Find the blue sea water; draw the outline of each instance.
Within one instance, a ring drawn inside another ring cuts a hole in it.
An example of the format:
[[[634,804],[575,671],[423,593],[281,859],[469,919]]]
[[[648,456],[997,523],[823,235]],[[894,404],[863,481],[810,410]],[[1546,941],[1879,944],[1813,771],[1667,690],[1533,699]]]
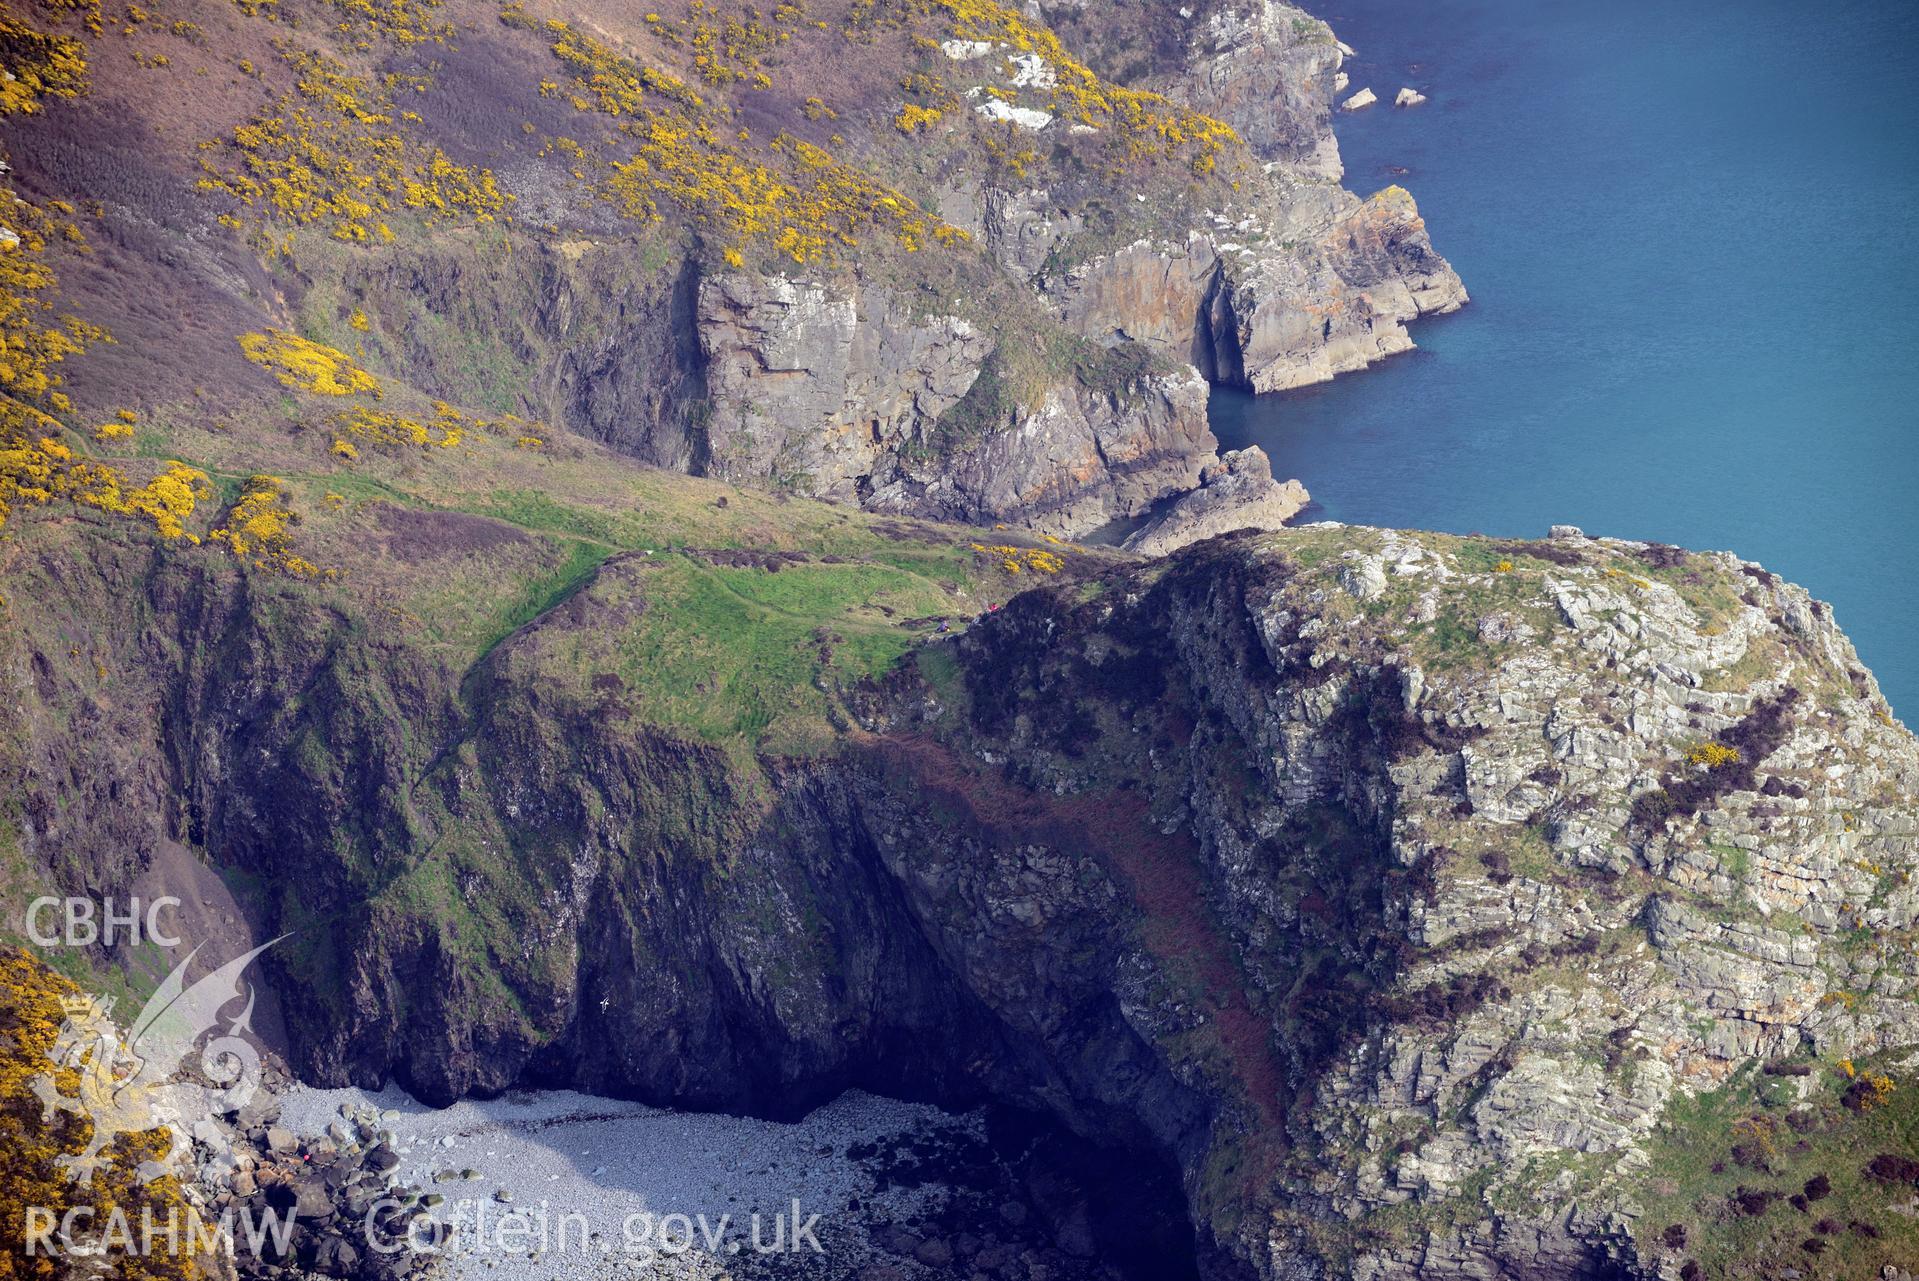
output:
[[[1350,188],[1365,193],[1397,180],[1415,193],[1437,246],[1459,269],[1474,300],[1461,314],[1415,325],[1420,350],[1321,387],[1263,397],[1215,393],[1214,428],[1227,446],[1261,443],[1281,475],[1302,478],[1318,504],[1302,518],[1538,537],[1553,523],[1581,524],[1588,532],[1739,551],[1828,599],[1900,715],[1919,719],[1919,74],[1919,7],[1908,0],[1613,0],[1340,0],[1319,12],[1351,47],[1352,90],[1371,85],[1383,104],[1336,120]],[[1402,84],[1430,94],[1427,105],[1404,111],[1387,105]]]

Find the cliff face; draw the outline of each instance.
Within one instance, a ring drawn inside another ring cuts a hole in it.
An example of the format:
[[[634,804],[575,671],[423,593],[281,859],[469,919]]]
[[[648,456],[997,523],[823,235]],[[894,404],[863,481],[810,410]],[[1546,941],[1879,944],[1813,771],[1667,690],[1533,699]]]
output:
[[[1052,10],[1063,37],[1031,14],[929,0],[826,4],[808,18],[742,19],[737,65],[702,64],[689,52],[708,15],[598,15],[591,36],[564,17],[443,0],[445,30],[343,34],[330,22],[276,51],[278,27],[203,0],[182,0],[191,57],[136,50],[155,84],[105,72],[82,102],[55,101],[9,125],[21,190],[58,206],[99,205],[97,232],[111,259],[65,266],[70,302],[130,342],[81,395],[103,417],[128,400],[150,415],[194,417],[216,399],[235,409],[271,391],[231,348],[237,334],[280,326],[359,354],[378,372],[457,403],[553,422],[654,465],[877,510],[1082,533],[1189,489],[1216,458],[1197,379],[1265,391],[1326,379],[1411,347],[1408,322],[1462,305],[1466,293],[1401,190],[1360,199],[1343,190],[1328,117],[1339,49],[1326,25],[1284,4],[1232,5],[1118,18],[1099,4]],[[144,299],[193,298],[191,326],[156,325]],[[144,353],[171,342],[182,360],[156,364]],[[1000,377],[969,400],[979,369],[991,364]],[[693,152],[653,152],[682,136],[699,140]],[[127,51],[104,48],[95,61],[117,70]],[[403,82],[415,111],[389,101]]]
[[[1698,1102],[1774,1079],[1792,1086],[1777,1115],[1817,1115],[1805,1151],[1858,1142],[1833,1063],[1864,1066],[1919,1040],[1910,937],[1919,746],[1894,721],[1823,605],[1736,558],[1573,538],[1518,544],[1318,527],[1206,543],[1159,562],[1087,561],[1077,582],[1031,591],[844,701],[831,737],[803,753],[746,753],[666,724],[625,658],[654,612],[684,607],[669,562],[639,553],[610,558],[574,593],[465,668],[386,631],[348,601],[191,569],[139,546],[101,547],[83,574],[52,550],[10,572],[26,585],[11,667],[22,702],[24,846],[42,865],[109,883],[162,839],[186,840],[257,885],[261,930],[304,929],[275,953],[295,1062],[308,1080],[376,1084],[391,1074],[436,1101],[522,1082],[566,1084],[685,1105],[791,1113],[852,1084],[955,1102],[990,1097],[1046,1110],[1082,1134],[1177,1168],[1214,1269],[1270,1276],[1660,1275],[1709,1247],[1707,1215],[1766,1166],[1699,1172],[1655,1151],[1735,1140]],[[1868,1187],[1839,1194],[1878,1231],[1860,1250],[1904,1250],[1903,1229]],[[108,673],[112,703],[89,696],[69,635]],[[76,783],[151,807],[71,805]],[[91,584],[118,583],[106,615]]]
[[[1205,544],[1078,610],[1029,598],[961,642],[967,712],[936,696],[912,715],[1042,796],[1086,799],[1084,837],[1136,903],[1135,954],[1114,978],[1135,1030],[1217,1102],[1207,1161],[1186,1164],[1197,1211],[1265,1276],[1301,1276],[1339,1257],[1359,1276],[1577,1276],[1679,1267],[1708,1232],[1686,1147],[1711,1140],[1677,1119],[1690,1095],[1743,1089],[1758,1064],[1863,1059],[1919,1041],[1914,964],[1905,948],[1919,904],[1911,885],[1918,756],[1821,605],[1741,561],[1574,538],[1501,547],[1390,533],[1306,531],[1258,543]],[[1769,1133],[1795,1104],[1834,1087],[1781,1072],[1792,1088],[1740,1124]],[[1783,1173],[1736,1143],[1705,1182],[1752,1184]],[[1237,1218],[1198,1171],[1226,1167],[1257,1212]],[[1144,837],[1102,836],[1116,807]],[[1815,1106],[1793,1116],[1801,1134],[1829,1124]],[[1165,986],[1185,979],[1190,1001],[1167,1000]]]
[[[885,511],[990,524],[1003,518],[1066,535],[1144,512],[1155,501],[1193,488],[1198,460],[1213,457],[1215,443],[1206,422],[1206,385],[1193,373],[1143,370],[1106,389],[1069,377],[1023,399],[1001,385],[991,371],[966,429],[953,426],[993,349],[990,341],[960,315],[913,316],[899,299],[879,290],[848,300],[819,285],[796,285],[781,278],[731,277],[701,285],[699,319],[711,411],[705,434],[710,474],[747,483],[768,479],[809,496]]]
[[[1204,9],[1192,40],[1188,75],[1167,85],[1203,110],[1233,124],[1263,161],[1298,179],[1337,183],[1344,172],[1330,124],[1335,79],[1344,56],[1328,27],[1292,5],[1261,1],[1249,4],[1224,4]]]
[[[1468,300],[1462,281],[1434,248],[1410,194],[1394,186],[1361,200],[1337,186],[1343,172],[1331,123],[1334,79],[1344,56],[1329,27],[1290,5],[1263,3],[1190,6],[1183,30],[1161,36],[1146,82],[1231,124],[1262,163],[1264,182],[1228,207],[1202,209],[1177,236],[1144,239],[1086,259],[1040,282],[1070,328],[1101,341],[1138,340],[1197,368],[1212,382],[1265,392],[1323,381],[1411,348],[1409,320],[1456,310]],[[1122,34],[1096,35],[1092,5],[1049,6],[1054,20],[1113,59],[1140,57]],[[1073,234],[1071,224],[1035,224],[1030,214],[1019,226],[1022,246]]]
[[[1331,527],[1212,539],[1153,562],[1060,539],[1196,486],[1139,539],[1160,548],[1220,529],[1240,501],[1291,502],[1259,457],[1216,459],[1203,414],[1208,379],[1270,389],[1328,376],[1405,346],[1407,320],[1463,298],[1403,192],[1358,200],[1332,185],[1323,92],[1338,52],[1324,26],[1284,8],[1154,10],[1120,28],[1093,5],[1054,13],[1111,80],[1022,12],[923,0],[746,15],[720,69],[711,7],[596,27],[447,0],[445,32],[360,30],[200,3],[183,29],[87,32],[139,70],[207,82],[180,96],[103,72],[89,108],[51,100],[15,122],[7,342],[20,367],[0,405],[1,780],[6,883],[32,892],[180,894],[197,938],[268,940],[290,1061],[316,1083],[400,1081],[434,1102],[519,1084],[567,1084],[686,1106],[791,1114],[848,1087],[1030,1108],[1177,1181],[1210,1273],[1261,1278],[1747,1275],[1788,1250],[1824,1281],[1914,1257],[1913,1164],[1915,749],[1823,605],[1737,558],[1578,537],[1529,544]],[[1245,105],[1284,80],[1287,128]],[[1245,138],[1181,100],[1242,118]]]
[[[702,282],[697,322],[714,412],[708,428],[714,474],[733,480],[794,477],[793,486],[831,501],[856,502],[869,490],[877,456],[888,447],[897,450],[910,430],[950,410],[970,389],[992,344],[968,320],[956,315],[912,316],[901,302],[881,290],[844,298],[817,284],[795,284],[782,278],[726,277]]]
[[[1328,210],[1311,217],[1289,208],[1272,221],[1250,216],[1187,237],[1184,243],[1140,241],[1076,268],[1056,286],[1061,316],[1072,329],[1104,342],[1135,341],[1195,367],[1211,382],[1265,393],[1328,380],[1413,347],[1405,324],[1419,316],[1454,311],[1467,300],[1458,277],[1434,251],[1410,196],[1395,186],[1361,202],[1339,191]]]
[[[1213,458],[1216,445],[1206,419],[1206,384],[1190,372],[1140,375],[1135,381],[1106,389],[1076,383],[1050,389],[1036,404],[1016,408],[1006,428],[972,434],[960,444],[903,454],[867,504],[874,509],[919,513],[984,524],[1015,515],[1032,528],[1067,535],[1089,531],[1117,518],[1137,516],[1162,499],[1187,492],[1197,483],[1200,460]]]
[[[1264,452],[1256,446],[1228,453],[1202,473],[1199,488],[1185,495],[1123,538],[1124,548],[1147,555],[1161,555],[1198,541],[1247,528],[1275,530],[1293,518],[1310,499],[1298,481],[1276,482]]]
[[[1125,23],[1112,23],[1101,5],[1086,0],[1050,0],[1037,6],[1050,23],[1094,60],[1231,124],[1263,163],[1292,178],[1337,184],[1343,172],[1331,124],[1334,82],[1345,54],[1327,24],[1293,5],[1266,1],[1206,0],[1174,10],[1136,13]]]
[[[1411,348],[1408,321],[1458,309],[1467,299],[1461,280],[1435,251],[1410,195],[1393,187],[1362,201],[1336,186],[1341,171],[1331,127],[1332,79],[1342,56],[1327,26],[1286,5],[1264,4],[1195,14],[1175,36],[1116,23],[1086,37],[1111,65],[1131,66],[1154,40],[1160,63],[1146,82],[1231,124],[1263,165],[1216,205],[1185,194],[1158,215],[1170,231],[1111,248],[1109,193],[1076,179],[1029,187],[961,162],[943,173],[942,215],[974,237],[1012,282],[1029,290],[1042,309],[1029,326],[1052,325],[1107,348],[1144,348],[1165,366],[1122,400],[1055,370],[1011,391],[987,441],[957,440],[942,418],[964,397],[982,360],[1001,346],[1035,339],[989,333],[957,313],[860,281],[731,273],[701,282],[697,312],[708,409],[703,445],[659,456],[670,462],[698,456],[703,473],[739,480],[771,480],[813,497],[946,518],[1016,522],[1065,534],[1081,533],[1193,488],[1200,471],[1217,460],[1198,394],[1180,374],[1190,369],[1208,382],[1268,392],[1326,380]],[[1055,72],[1033,54],[1019,74],[1043,85]],[[1086,24],[1098,15],[1082,5],[1063,15]]]

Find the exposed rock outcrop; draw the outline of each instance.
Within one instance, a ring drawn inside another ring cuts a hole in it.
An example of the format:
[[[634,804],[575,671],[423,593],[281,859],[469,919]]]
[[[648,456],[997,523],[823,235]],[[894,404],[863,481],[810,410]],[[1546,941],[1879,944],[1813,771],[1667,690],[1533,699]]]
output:
[[[1063,534],[1079,534],[1191,487],[1216,446],[1206,422],[1206,386],[1194,373],[1142,373],[1129,384],[1101,391],[1070,377],[1045,390],[1034,404],[999,395],[965,437],[952,437],[942,419],[971,392],[991,347],[971,324],[957,316],[914,317],[885,291],[869,290],[848,301],[822,285],[735,274],[703,282],[700,293],[700,332],[713,411],[708,427],[712,473],[747,483],[767,476],[803,494],[884,510],[984,523],[1012,519]]]
[[[1182,373],[1145,375],[1128,388],[1107,392],[1068,382],[1050,390],[1036,407],[1019,406],[1010,425],[938,451],[904,452],[895,458],[892,471],[878,477],[867,503],[871,509],[931,515],[980,524],[1015,518],[1032,527],[1061,535],[1078,535],[1118,519],[1140,515],[1161,500],[1192,489],[1217,447],[1206,418],[1207,385],[1191,370]]]
[[[1250,218],[1208,234],[1193,233],[1183,245],[1141,241],[1075,269],[1056,289],[1063,320],[1098,341],[1140,341],[1167,355],[1192,362],[1211,382],[1266,392],[1321,382],[1413,347],[1405,324],[1418,316],[1456,311],[1467,299],[1458,275],[1434,251],[1412,198],[1400,188],[1390,187],[1363,201],[1341,196],[1327,216],[1308,227],[1291,226],[1281,233]]]
[[[1183,242],[1139,240],[1080,265],[1050,286],[1062,319],[1073,330],[1100,342],[1137,341],[1197,368],[1211,380],[1212,372],[1206,367],[1211,334],[1206,321],[1206,302],[1221,263],[1211,237],[1195,230]]]
[[[1207,306],[1214,380],[1264,393],[1326,380],[1413,347],[1405,322],[1418,316],[1456,310],[1467,298],[1457,275],[1431,248],[1424,224],[1408,194],[1391,186],[1364,201],[1352,201],[1313,232],[1321,260],[1272,254],[1240,254],[1234,271],[1224,261]]]
[[[997,258],[1018,275],[1031,281],[1045,269],[1054,250],[1084,227],[1084,217],[1075,210],[1056,208],[1045,189],[1011,191],[991,187],[986,190],[982,233]]]
[[[914,316],[888,291],[867,288],[851,297],[817,283],[734,273],[706,279],[699,286],[697,321],[712,412],[708,427],[710,474],[730,480],[771,480],[816,497],[847,503],[860,502],[879,457],[958,402],[970,388],[991,345],[968,320],[955,315]]]
[[[1362,201],[1336,187],[1341,170],[1330,120],[1343,48],[1324,24],[1290,6],[1264,2],[1213,9],[1191,39],[1181,71],[1160,77],[1168,92],[1226,119],[1269,164],[1276,181],[1270,195],[1212,215],[1182,239],[1145,239],[1105,252],[1041,282],[1069,327],[1099,341],[1136,340],[1192,364],[1210,381],[1264,392],[1325,380],[1413,346],[1405,324],[1419,316],[1448,313],[1468,301],[1460,278],[1435,250],[1410,194],[1392,186]]]
[[[1229,225],[1175,244],[1140,240],[1055,279],[1044,273],[1078,224],[1036,191],[988,194],[984,227],[1011,267],[1047,281],[1063,324],[1107,347],[1145,346],[1160,362],[1125,383],[1097,387],[1070,375],[1006,402],[992,419],[956,434],[943,419],[966,398],[995,349],[993,339],[958,313],[928,313],[888,289],[733,272],[704,276],[691,265],[667,278],[626,271],[609,246],[583,244],[483,272],[458,257],[418,251],[368,269],[349,283],[378,321],[378,334],[434,393],[463,399],[487,391],[473,383],[467,346],[485,346],[522,371],[519,405],[658,465],[882,510],[990,523],[1007,520],[1076,536],[1192,487],[1217,455],[1205,418],[1207,380],[1267,389],[1320,380],[1410,345],[1404,320],[1456,306],[1463,293],[1402,192],[1351,203],[1316,234],[1323,245],[1289,255],[1249,248],[1266,234]],[[1295,299],[1321,297],[1332,321]],[[458,345],[443,339],[449,325],[470,336]]]
[[[447,59],[409,133],[497,189],[433,237],[365,224],[360,199],[281,208],[205,177],[187,135],[206,140],[238,174],[256,165],[249,94],[187,95],[193,126],[149,116],[167,96],[123,75],[98,77],[91,105],[62,101],[8,118],[9,145],[35,199],[101,203],[121,261],[63,264],[69,301],[123,341],[96,354],[98,411],[239,410],[271,390],[232,339],[271,326],[348,349],[374,376],[489,415],[514,414],[596,439],[654,465],[894,511],[923,492],[928,515],[957,512],[1080,532],[1196,478],[1214,455],[1185,413],[1182,365],[1213,381],[1267,390],[1330,377],[1409,346],[1407,322],[1465,299],[1404,193],[1361,202],[1342,190],[1330,121],[1343,52],[1323,21],[1271,0],[1228,0],[1115,19],[1110,4],[1039,5],[1061,32],[998,32],[939,5],[873,21],[852,46],[836,23],[779,17],[799,75],[708,85],[712,154],[777,156],[750,214],[726,182],[659,181],[661,161],[586,137],[574,105],[593,95],[554,92],[552,33],[488,11]],[[621,11],[592,38],[631,75],[692,75],[689,49],[656,39],[643,15]],[[944,420],[993,357],[1017,373],[990,419],[1016,437],[990,446]],[[1117,347],[1137,339],[1163,357],[1132,396],[1080,372],[1090,361],[1079,338]],[[176,327],[143,303],[154,297],[191,299],[194,324]],[[1013,460],[1010,480],[964,479],[981,455]],[[297,430],[321,436],[325,407],[302,406]],[[300,227],[321,234],[311,253],[284,239]],[[327,229],[305,216],[323,205],[348,221]],[[277,234],[228,234],[258,216]],[[1069,434],[1049,443],[1025,438],[1052,425]]]
[[[320,1277],[359,1281],[390,1281],[434,1275],[434,1246],[448,1234],[429,1217],[444,1192],[399,1183],[393,1175],[400,1162],[388,1118],[369,1106],[346,1110],[320,1134],[302,1137],[279,1125],[276,1100],[264,1094],[256,1106],[235,1115],[198,1120],[195,1137],[207,1140],[217,1155],[199,1164],[194,1187],[207,1201],[208,1217],[246,1224],[287,1223],[283,1236],[266,1229],[255,1239],[242,1233],[228,1263],[240,1281],[273,1281]]]
[[[853,702],[832,751],[751,761],[647,721],[643,694],[620,679],[620,640],[654,601],[649,557],[619,556],[468,673],[332,601],[197,570],[157,549],[101,547],[98,573],[114,580],[116,706],[167,708],[153,752],[123,753],[69,675],[61,618],[100,608],[95,575],[42,575],[15,603],[23,852],[39,866],[81,875],[110,830],[68,795],[78,777],[123,796],[160,796],[197,845],[273,887],[264,929],[327,922],[273,953],[298,1067],[319,1082],[400,1080],[434,1100],[521,1083],[568,1084],[690,1106],[791,1112],[853,1084],[950,1101],[997,1097],[1177,1168],[1206,1247],[1268,1279],[1339,1259],[1366,1278],[1665,1275],[1685,1254],[1641,1218],[1654,1144],[1691,1141],[1680,1102],[1773,1060],[1829,1063],[1919,1043],[1919,972],[1904,939],[1919,920],[1919,745],[1896,723],[1824,605],[1737,558],[1575,537],[1520,544],[1318,526],[1207,541],[1169,558],[1029,592]]]
[[[1327,25],[1291,5],[1256,0],[1252,3],[1227,3],[1208,12],[1189,56],[1190,71],[1174,83],[1173,90],[1195,106],[1230,123],[1262,159],[1301,179],[1338,182],[1343,170],[1329,123],[1328,106],[1341,85],[1335,83],[1343,57]]]
[[[1244,529],[1268,531],[1282,527],[1306,505],[1310,496],[1298,480],[1276,481],[1264,451],[1255,446],[1227,453],[1201,473],[1200,487],[1180,497],[1123,540],[1124,548],[1147,555],[1163,555],[1201,540]]]
[[[1146,79],[1175,98],[1226,119],[1267,166],[1270,184],[1178,236],[1142,238],[1085,258],[1079,242],[1093,236],[1080,192],[1007,188],[963,178],[943,196],[945,213],[975,233],[1012,276],[1034,286],[1068,329],[1105,344],[1138,342],[1214,382],[1268,392],[1324,380],[1412,347],[1408,321],[1456,309],[1467,300],[1461,281],[1434,249],[1410,196],[1396,186],[1362,201],[1336,187],[1341,168],[1329,121],[1343,52],[1325,24],[1285,4],[1263,3],[1217,7],[1188,23],[1177,57],[1161,61]],[[1080,533],[1193,481],[1214,456],[1186,420],[1179,383],[1160,379],[1145,411],[1064,381],[1035,393],[1002,421],[1015,432],[1003,441],[967,441],[956,455],[933,423],[966,389],[965,363],[979,361],[987,344],[956,315],[922,317],[866,288],[734,275],[701,285],[701,317],[713,427],[712,472],[735,478],[770,477],[803,493],[898,511],[1025,523]],[[1104,54],[1120,57],[1127,37],[1098,27],[1083,6],[1055,5],[1052,13],[1081,18]],[[1017,53],[1016,81],[1044,87],[1053,70],[1033,53]],[[947,42],[946,57],[969,64],[991,53],[990,42]],[[902,352],[880,355],[870,333],[905,334]],[[992,98],[979,109],[1016,110]]]
[[[1461,305],[1466,295],[1403,191],[1359,200],[1339,188],[1340,160],[1330,125],[1342,53],[1326,24],[1285,3],[1235,1],[1118,24],[1098,5],[1047,5],[1091,67],[1220,117],[1239,134],[1219,155],[1142,156],[1136,172],[1058,160],[1056,139],[1100,132],[1041,106],[1063,84],[1047,53],[958,35],[940,45],[959,102],[1002,115],[1037,148],[1031,164],[968,136],[923,165],[894,172],[896,127],[879,114],[880,147],[849,117],[811,131],[852,166],[871,150],[876,174],[936,194],[929,202],[968,236],[829,257],[784,254],[744,259],[701,219],[630,220],[535,177],[546,151],[500,173],[528,223],[567,229],[501,255],[463,239],[398,243],[241,287],[224,279],[222,326],[235,335],[268,323],[327,332],[360,314],[352,345],[433,395],[555,423],[663,467],[852,504],[1082,533],[1193,484],[1215,455],[1181,366],[1212,382],[1270,391],[1328,378],[1410,347],[1407,322]],[[1127,393],[1073,376],[1075,334],[1110,347],[1139,341],[1163,359]],[[943,421],[994,356],[1023,373],[991,418],[996,442]],[[462,46],[459,77],[484,97],[523,73],[529,88],[541,80],[508,46],[489,39]],[[957,82],[1001,71],[1018,104]],[[132,324],[116,292],[107,290],[103,323]],[[180,260],[177,277],[211,269]]]
[[[697,300],[701,275],[697,263],[685,258],[663,271],[637,259],[615,240],[583,237],[497,259],[477,259],[456,245],[411,244],[386,256],[347,259],[340,287],[369,320],[360,341],[372,354],[405,368],[416,386],[458,402],[491,404],[559,425],[655,465],[697,474],[708,466],[703,407],[707,393],[699,343]]]

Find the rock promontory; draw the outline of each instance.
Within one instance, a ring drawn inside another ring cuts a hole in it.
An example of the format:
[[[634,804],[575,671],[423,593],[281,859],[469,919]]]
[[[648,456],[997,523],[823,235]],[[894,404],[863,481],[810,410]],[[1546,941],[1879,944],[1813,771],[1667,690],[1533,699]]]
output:
[[[1221,455],[1220,461],[1202,470],[1198,488],[1184,494],[1122,540],[1124,548],[1147,555],[1162,555],[1201,540],[1245,529],[1265,531],[1283,527],[1306,506],[1310,496],[1298,480],[1278,481],[1272,475],[1270,462],[1262,449],[1254,446]]]

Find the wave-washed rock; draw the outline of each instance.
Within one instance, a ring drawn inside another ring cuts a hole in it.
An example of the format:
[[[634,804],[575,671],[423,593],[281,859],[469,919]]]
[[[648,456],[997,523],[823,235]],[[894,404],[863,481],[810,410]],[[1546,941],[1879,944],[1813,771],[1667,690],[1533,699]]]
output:
[[[1266,392],[1325,380],[1411,348],[1408,321],[1459,308],[1468,298],[1458,276],[1435,250],[1410,194],[1394,186],[1363,200],[1337,187],[1341,164],[1329,122],[1342,53],[1326,25],[1284,4],[1217,8],[1194,22],[1146,83],[1233,124],[1267,169],[1228,209],[1168,211],[1191,222],[1182,235],[1147,237],[1088,254],[1079,246],[1096,240],[1077,193],[957,176],[942,213],[969,232],[1071,332],[1110,347],[1142,343],[1173,368],[1188,367],[1208,382]],[[1210,437],[1188,412],[1183,381],[1160,374],[1146,391],[1147,413],[1131,400],[1089,394],[1067,377],[1025,392],[997,425],[1004,441],[952,440],[939,421],[964,393],[995,342],[956,313],[942,316],[887,289],[839,279],[795,280],[736,272],[700,283],[698,313],[710,415],[710,471],[734,479],[771,479],[800,493],[887,510],[1028,524],[1078,534],[1191,486],[1216,457]],[[1041,83],[1051,71],[1037,55],[1020,53],[1020,74]],[[946,55],[966,62],[986,55],[963,41]],[[1112,33],[1115,53],[1132,37]]]

